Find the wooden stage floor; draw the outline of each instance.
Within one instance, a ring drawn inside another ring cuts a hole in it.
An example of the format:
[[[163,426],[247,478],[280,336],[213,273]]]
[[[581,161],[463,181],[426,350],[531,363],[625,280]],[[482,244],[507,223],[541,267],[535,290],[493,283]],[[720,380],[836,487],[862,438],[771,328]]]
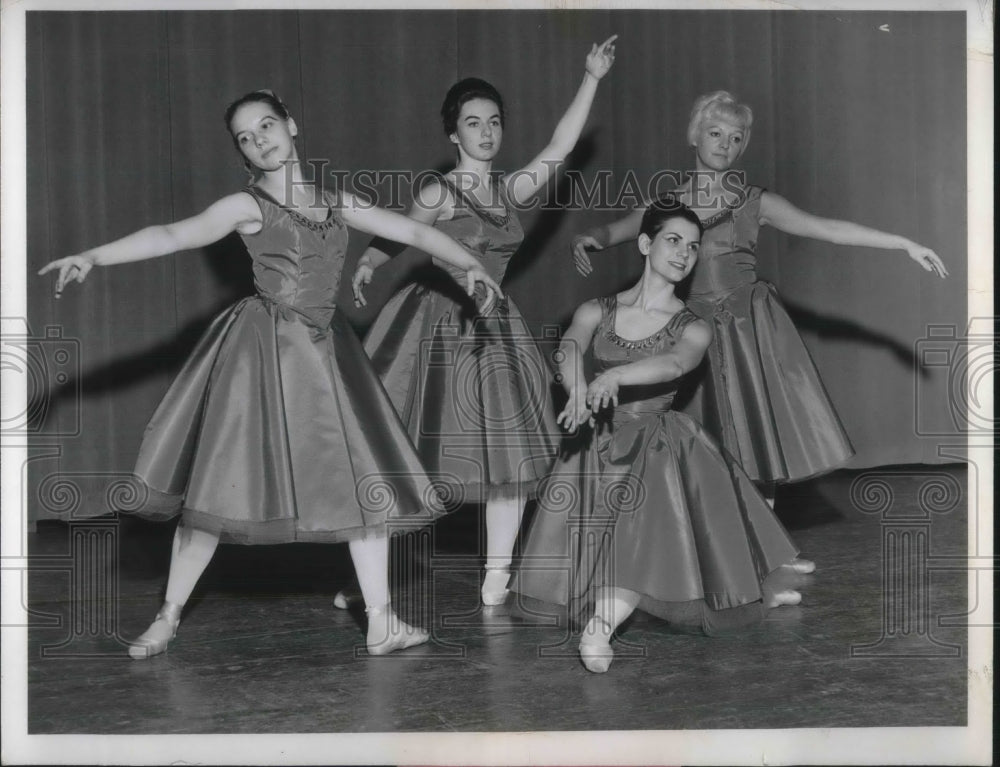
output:
[[[794,577],[805,596],[801,605],[772,610],[765,622],[736,636],[709,638],[672,633],[657,619],[639,614],[622,632],[613,666],[607,675],[588,674],[575,656],[576,641],[563,629],[514,605],[487,613],[478,607],[480,513],[474,507],[445,518],[424,538],[408,536],[394,580],[408,583],[396,596],[401,614],[433,630],[431,644],[385,658],[366,657],[360,624],[364,612],[334,610],[331,598],[352,576],[345,545],[221,546],[195,593],[168,654],[142,662],[128,659],[122,639],[144,631],[162,599],[173,527],[130,520],[99,520],[76,527],[60,522],[41,523],[29,541],[37,566],[29,578],[28,733],[196,733],[485,732],[497,731],[930,726],[962,726],[967,717],[967,632],[963,625],[967,602],[965,468],[920,466],[844,472],[781,489],[776,508],[804,554],[818,562],[815,575]],[[72,553],[88,537],[112,542],[102,570],[87,573]],[[98,580],[103,591],[86,603]]]

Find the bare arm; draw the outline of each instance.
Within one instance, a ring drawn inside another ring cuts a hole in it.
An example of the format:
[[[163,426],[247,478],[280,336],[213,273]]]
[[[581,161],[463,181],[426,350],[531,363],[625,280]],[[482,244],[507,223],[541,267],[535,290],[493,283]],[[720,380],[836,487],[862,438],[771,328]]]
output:
[[[557,422],[561,424],[569,431],[593,420],[586,402],[587,387],[583,362],[583,355],[589,347],[594,334],[601,321],[602,313],[600,303],[596,300],[590,300],[578,307],[574,314],[571,324],[560,342],[558,362],[559,379],[569,397],[567,404],[563,410],[557,417]]]
[[[631,240],[635,240],[638,236],[645,207],[635,209],[623,218],[609,224],[589,230],[577,236],[573,239],[571,247],[576,268],[584,276],[588,276],[593,270],[588,250],[602,250]]]
[[[370,283],[375,270],[386,263],[405,249],[405,244],[383,237],[376,237],[365,250],[358,262],[352,282],[355,303],[363,307],[367,303],[363,294],[363,287]],[[407,215],[412,220],[431,226],[440,218],[448,204],[449,195],[440,183],[431,183],[421,188]]]
[[[613,368],[596,377],[588,388],[587,401],[594,413],[612,402],[617,406],[619,387],[663,383],[677,379],[697,367],[700,363],[712,339],[712,332],[708,324],[700,319],[689,324],[676,344],[670,351]]]
[[[614,61],[614,45],[617,35],[613,35],[599,46],[595,44],[586,60],[586,73],[574,99],[557,125],[549,144],[525,167],[509,176],[507,184],[508,192],[514,204],[524,204],[535,194],[548,183],[555,168],[564,161],[575,145],[587,120],[600,79],[606,75]]]
[[[861,246],[885,249],[905,250],[909,256],[926,270],[935,273],[944,278],[949,274],[942,261],[932,250],[901,236],[881,231],[848,221],[820,217],[799,209],[777,194],[766,192],[761,196],[760,219],[761,224],[769,224],[786,233],[842,245]]]
[[[488,301],[495,295],[503,296],[498,284],[487,274],[481,262],[450,237],[428,225],[394,212],[375,207],[359,205],[353,196],[345,193],[342,214],[346,224],[363,232],[390,239],[426,251],[431,255],[466,272],[468,276],[467,292],[471,295],[474,291],[476,281],[485,285],[489,294]]]
[[[57,269],[59,273],[56,284],[56,298],[60,295],[66,282],[71,281],[83,282],[94,265],[105,266],[155,258],[180,251],[198,248],[213,243],[235,230],[249,230],[262,222],[260,210],[256,202],[246,193],[237,193],[221,199],[193,217],[167,224],[150,226],[107,244],[51,262],[38,271],[39,276]]]

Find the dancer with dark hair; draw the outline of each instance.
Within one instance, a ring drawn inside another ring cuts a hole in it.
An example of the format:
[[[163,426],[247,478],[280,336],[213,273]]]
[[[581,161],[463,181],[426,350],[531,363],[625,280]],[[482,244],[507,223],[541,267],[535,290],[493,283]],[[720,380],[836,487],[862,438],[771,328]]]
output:
[[[838,244],[902,250],[921,267],[944,278],[948,271],[935,252],[910,240],[850,222],[823,218],[800,210],[779,195],[742,182],[742,176],[731,170],[748,146],[753,119],[751,109],[723,90],[704,95],[695,101],[686,136],[695,153],[695,171],[671,196],[690,205],[701,218],[707,232],[702,242],[700,262],[692,278],[688,300],[689,308],[712,325],[714,340],[708,351],[707,371],[686,411],[694,415],[741,464],[773,503],[775,483],[795,482],[832,470],[847,461],[854,452],[810,356],[772,286],[756,275],[756,244],[760,226],[768,224],[784,232]],[[636,238],[643,214],[642,208],[622,219],[575,237],[572,247],[576,268],[586,276],[593,270],[587,250],[601,250]],[[802,561],[798,569],[810,571],[813,563]]]
[[[164,652],[177,631],[183,608],[221,538],[241,543],[348,542],[368,612],[366,643],[370,654],[383,654],[427,641],[427,633],[403,623],[392,611],[389,589],[387,525],[400,516],[440,513],[433,490],[408,437],[350,325],[336,310],[335,300],[348,241],[348,226],[420,247],[450,265],[472,293],[478,281],[491,294],[500,290],[479,261],[444,233],[397,214],[359,203],[347,193],[336,194],[304,182],[295,143],[298,128],[283,103],[267,90],[244,95],[225,111],[226,126],[255,181],[244,190],[223,198],[191,218],[141,230],[116,241],[48,264],[38,274],[57,271],[56,297],[70,281],[84,282],[92,268],[153,258],[210,244],[236,230],[251,255],[257,295],[238,302],[212,322],[153,416],[145,432],[135,471],[155,501],[139,513],[158,519],[184,513],[176,532],[165,601],[151,626],[128,650],[132,658],[146,658]],[[377,503],[381,488],[399,501],[393,509]]]
[[[577,436],[565,443],[563,453],[545,482],[512,589],[523,596],[566,606],[578,626],[589,616],[578,649],[588,671],[607,672],[613,658],[612,634],[637,607],[688,630],[694,628],[710,635],[758,621],[768,608],[801,601],[798,591],[779,589],[769,577],[798,553],[784,529],[745,472],[693,419],[670,409],[681,379],[698,366],[712,339],[711,325],[696,316],[674,293],[696,265],[703,228],[697,215],[684,205],[672,202],[650,204],[642,218],[637,246],[646,259],[642,277],[635,285],[616,295],[583,303],[577,310],[560,346],[560,378],[569,399],[557,420]],[[581,356],[592,344],[597,375],[587,384]]]
[[[430,474],[455,490],[456,500],[486,504],[487,554],[481,597],[485,605],[499,605],[506,598],[512,552],[525,503],[552,464],[558,436],[551,405],[549,369],[517,307],[508,298],[484,307],[476,319],[474,302],[414,283],[396,294],[386,305],[366,337],[365,346]],[[441,111],[445,133],[457,149],[457,167],[420,189],[409,216],[450,234],[482,258],[492,276],[499,282],[524,236],[515,208],[525,204],[549,182],[555,169],[574,147],[586,122],[599,81],[608,73],[614,61],[614,36],[592,49],[586,60],[584,80],[548,144],[525,168],[500,178],[491,168],[500,149],[506,122],[502,98],[492,85],[475,77],[462,80],[449,89]],[[356,302],[364,305],[363,288],[371,279],[374,269],[400,251],[376,240],[361,257],[353,280]]]

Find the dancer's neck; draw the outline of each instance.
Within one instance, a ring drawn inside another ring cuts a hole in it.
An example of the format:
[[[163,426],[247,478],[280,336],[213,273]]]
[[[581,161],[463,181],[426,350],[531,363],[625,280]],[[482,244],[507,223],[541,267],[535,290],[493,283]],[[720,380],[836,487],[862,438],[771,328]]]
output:
[[[258,187],[284,206],[295,208],[302,207],[309,207],[315,205],[317,197],[315,179],[311,180],[305,178],[298,157],[283,163],[281,168],[271,171],[265,171],[255,182]]]
[[[699,162],[696,169],[688,172],[686,179],[677,187],[676,192],[680,199],[696,211],[713,212],[738,204],[744,193],[745,185],[745,178],[742,172],[731,169],[720,171],[708,168]]]
[[[658,274],[654,272],[647,261],[643,274],[638,283],[624,293],[629,304],[640,309],[645,312],[657,312],[669,313],[679,310],[679,299],[675,298],[676,285],[668,281]]]
[[[480,188],[488,190],[492,189],[493,184],[492,167],[492,161],[478,161],[463,157],[452,172],[461,188],[465,191],[473,191]]]

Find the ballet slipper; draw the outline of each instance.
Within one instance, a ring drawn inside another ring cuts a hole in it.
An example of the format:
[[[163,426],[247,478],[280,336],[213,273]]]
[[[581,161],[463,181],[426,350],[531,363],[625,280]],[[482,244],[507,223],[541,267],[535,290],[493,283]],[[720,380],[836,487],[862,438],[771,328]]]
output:
[[[614,651],[610,644],[613,628],[608,622],[595,615],[587,624],[580,639],[579,650],[581,661],[587,670],[594,673],[604,673],[608,671],[614,656]]]
[[[808,574],[814,572],[816,568],[815,562],[802,558],[796,558],[782,565],[783,568],[790,569],[795,572],[801,574]]]
[[[360,589],[357,585],[351,585],[338,591],[334,598],[333,603],[334,607],[338,609],[345,610],[349,609],[351,605],[360,601],[363,599]]]
[[[504,603],[509,593],[507,586],[510,578],[510,571],[505,567],[497,568],[487,567],[481,590],[481,598],[484,605],[489,606],[497,606]]]
[[[132,659],[146,659],[165,652],[169,643],[176,635],[180,620],[182,610],[182,606],[169,602],[164,602],[150,627],[129,646],[128,653]]]
[[[389,604],[379,607],[365,609],[368,616],[368,627],[366,639],[366,645],[369,654],[379,656],[425,643],[429,640],[429,634],[421,629],[411,626],[398,618]]]
[[[796,605],[800,603],[802,599],[801,593],[795,590],[790,589],[775,592],[771,594],[766,605],[769,609],[784,605]]]

